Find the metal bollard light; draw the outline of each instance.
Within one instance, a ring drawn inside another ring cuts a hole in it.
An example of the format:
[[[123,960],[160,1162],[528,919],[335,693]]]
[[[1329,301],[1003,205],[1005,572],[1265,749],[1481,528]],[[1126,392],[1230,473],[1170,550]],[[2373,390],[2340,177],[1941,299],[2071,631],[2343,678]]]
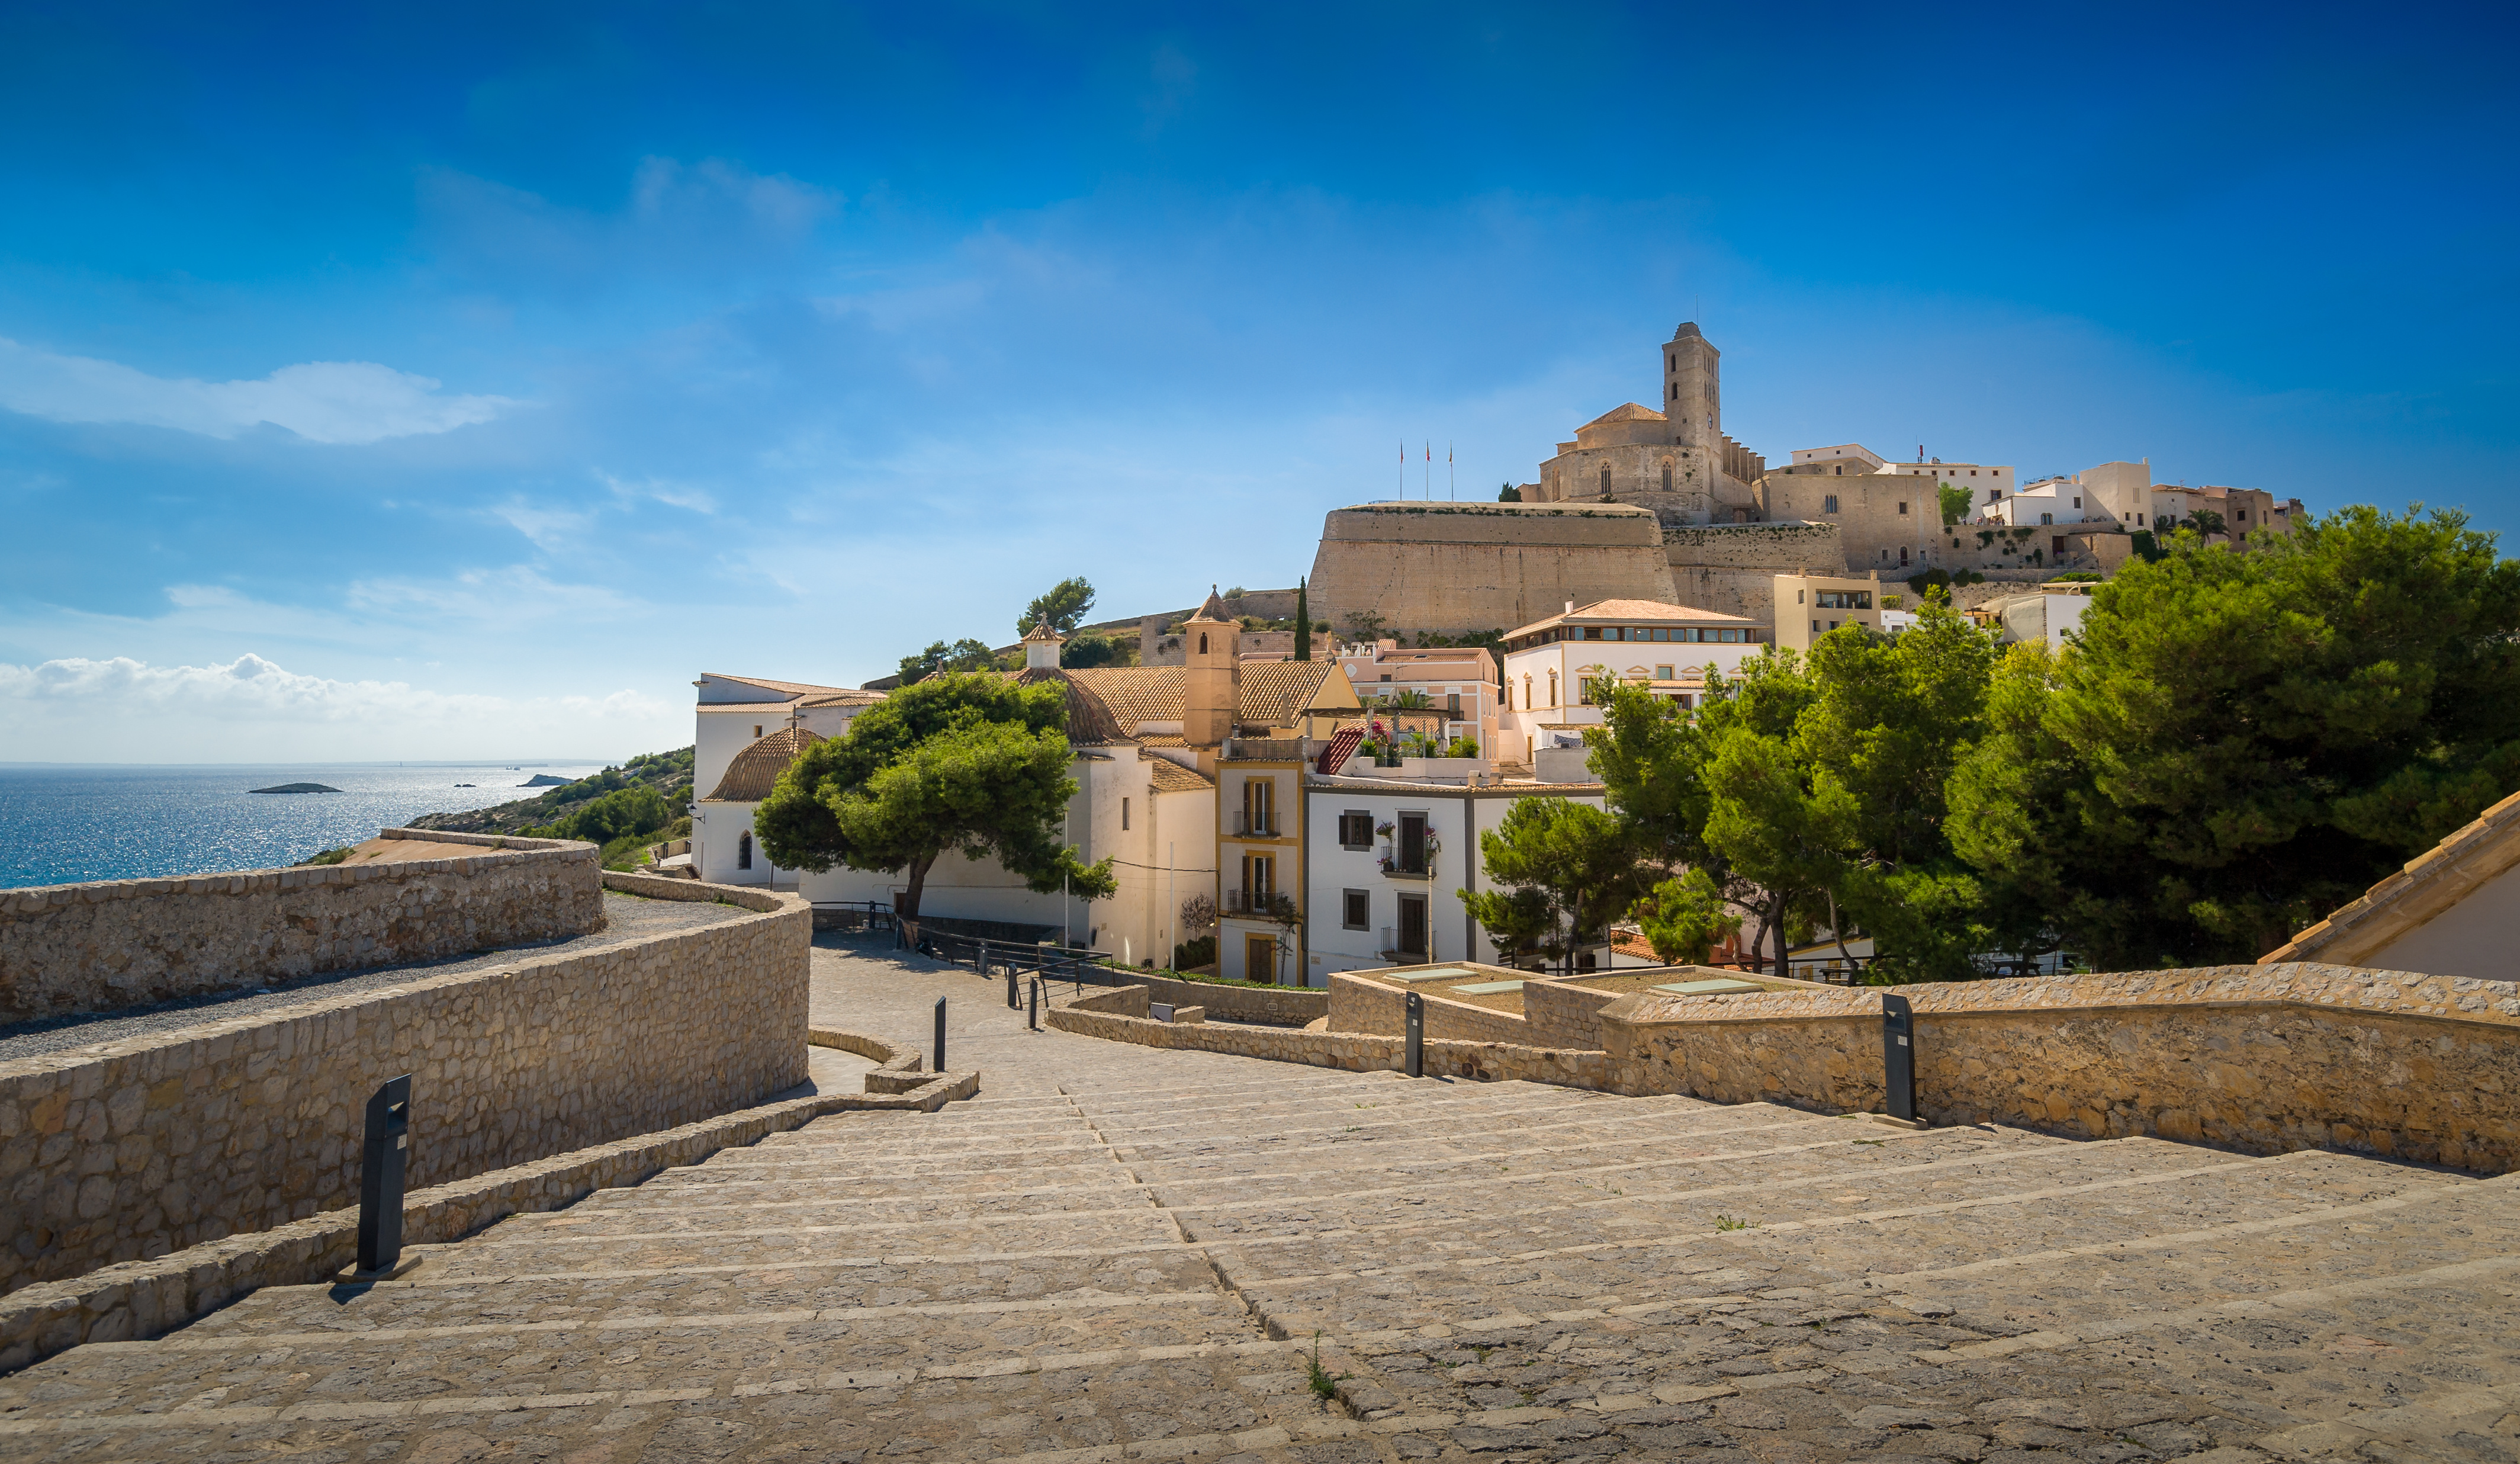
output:
[[[1019,1009],[1020,1003],[1017,970],[1011,960],[1005,967],[1007,993],[1007,1005],[1010,1010]]]
[[[933,1072],[941,1074],[945,1071],[946,1045],[947,998],[939,997],[934,1004],[933,1030]]]
[[[1030,990],[1030,1001],[1028,1017],[1028,1029],[1036,1031],[1040,1030],[1040,1014],[1043,986],[1042,977],[1036,976],[1032,981]]]
[[[1407,994],[1406,1002],[1405,1046],[1405,1069],[1408,1076],[1415,1078],[1423,1076],[1423,1024],[1424,1002],[1422,994],[1413,991]]]
[[[411,1076],[406,1075],[387,1079],[367,1103],[360,1176],[360,1211],[358,1226],[358,1269],[369,1273],[392,1269],[400,1257],[409,1139]]]
[[[1917,1121],[1912,1013],[1909,1002],[1904,996],[1885,994],[1882,999],[1885,1088],[1890,1117],[1909,1121]]]

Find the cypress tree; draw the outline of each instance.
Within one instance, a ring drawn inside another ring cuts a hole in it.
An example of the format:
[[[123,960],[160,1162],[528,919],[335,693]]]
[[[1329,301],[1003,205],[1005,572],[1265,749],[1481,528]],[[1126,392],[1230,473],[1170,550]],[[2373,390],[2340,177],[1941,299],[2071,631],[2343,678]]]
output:
[[[1308,606],[1308,593],[1305,579],[1299,575],[1298,597],[1295,615],[1295,640],[1294,661],[1311,661],[1311,622]]]

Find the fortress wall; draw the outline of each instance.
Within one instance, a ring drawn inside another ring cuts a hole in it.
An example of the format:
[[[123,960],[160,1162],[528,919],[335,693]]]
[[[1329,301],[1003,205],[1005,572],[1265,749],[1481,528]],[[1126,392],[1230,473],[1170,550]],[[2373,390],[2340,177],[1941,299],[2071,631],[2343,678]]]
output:
[[[1329,624],[1343,626],[1349,613],[1376,613],[1387,627],[1450,632],[1509,629],[1558,612],[1569,599],[1580,604],[1609,598],[1671,600],[1671,581],[1655,518],[1644,510],[1616,506],[1446,504],[1374,506],[1334,511],[1328,518],[1311,577],[1313,615]]]
[[[1771,626],[1774,620],[1774,575],[1783,573],[1838,575],[1846,572],[1841,536],[1835,524],[1790,522],[1664,528],[1661,534],[1675,600],[1686,606],[1741,616]]]
[[[721,900],[753,913],[705,926],[540,959],[523,950],[513,965],[332,995],[315,992],[301,1005],[0,1063],[0,1204],[19,1245],[0,1249],[0,1294],[356,1206],[365,1102],[384,1078],[413,1076],[409,1185],[412,1192],[756,1105],[805,1077],[811,908],[797,895],[612,873],[605,882],[652,896]]]
[[[479,856],[76,884],[0,892],[0,1023],[152,1003],[258,985],[266,980],[445,957],[506,944],[585,935],[605,927],[598,848],[589,843],[386,829],[381,837],[483,846]]]

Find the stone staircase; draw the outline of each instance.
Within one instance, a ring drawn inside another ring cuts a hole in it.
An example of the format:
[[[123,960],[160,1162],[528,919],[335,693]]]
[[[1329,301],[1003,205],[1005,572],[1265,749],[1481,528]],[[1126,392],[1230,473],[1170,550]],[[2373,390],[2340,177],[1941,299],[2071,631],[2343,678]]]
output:
[[[0,1381],[0,1453],[11,1459],[1215,1459],[1295,1461],[1576,1459],[1824,1461],[1895,1454],[1974,1461],[2309,1458],[2488,1460],[2520,1456],[2520,1193],[2513,1184],[2321,1153],[2263,1159],[2146,1139],[2084,1144],[1993,1127],[1920,1131],[1778,1108],[1340,1073],[1101,1042],[984,1015],[984,1095],[934,1114],[841,1114],[554,1213],[512,1217],[374,1289],[273,1288],[163,1340],[84,1346]]]

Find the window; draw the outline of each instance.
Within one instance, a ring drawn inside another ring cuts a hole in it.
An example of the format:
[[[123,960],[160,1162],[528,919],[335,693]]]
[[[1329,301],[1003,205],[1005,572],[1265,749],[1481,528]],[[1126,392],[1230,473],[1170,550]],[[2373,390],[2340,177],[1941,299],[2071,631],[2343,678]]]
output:
[[[1420,875],[1425,872],[1427,814],[1423,812],[1404,812],[1399,815],[1395,854],[1396,872]]]
[[[1522,698],[1523,709],[1530,710],[1534,708],[1532,685],[1532,678],[1527,672],[1522,679]]]
[[[1823,512],[1829,514],[1835,514],[1839,512],[1839,501],[1837,495],[1832,495],[1823,496]]]
[[[1860,591],[1817,591],[1815,603],[1821,608],[1868,610],[1871,609],[1871,592],[1868,590]]]
[[[2052,513],[2042,513],[2040,521],[2042,525],[2046,525],[2052,526],[2053,522]]]
[[[1267,854],[1245,853],[1241,859],[1241,892],[1246,909],[1256,909],[1267,904],[1275,890],[1274,879],[1275,856]]]
[[[1842,476],[1843,470],[1842,466],[1836,466],[1832,468],[1832,476]]]
[[[1674,679],[1674,666],[1667,664],[1657,664],[1654,668],[1654,676],[1656,680],[1668,681]]]
[[[1910,564],[1910,549],[1906,546],[1902,546],[1899,551],[1899,563],[1903,568]]]
[[[752,727],[752,737],[757,740],[763,736],[764,730],[763,725],[757,724]]]
[[[1605,463],[1599,471],[1599,491],[1605,497],[1611,494],[1611,470]]]
[[[1797,605],[1806,603],[1805,597],[1807,592],[1805,588],[1797,588]]]
[[[1667,628],[1655,628],[1651,634],[1652,640],[1659,642],[1668,641],[1671,637],[1671,631]]]
[[[748,831],[742,834],[739,838],[737,867],[741,870],[750,870],[753,864],[753,835]]]
[[[1242,832],[1257,836],[1270,837],[1276,834],[1273,808],[1274,779],[1254,778],[1245,781],[1242,788]]]
[[[1339,816],[1339,836],[1342,848],[1350,850],[1363,850],[1371,847],[1372,837],[1372,820],[1370,812],[1361,810],[1344,810]]]
[[[1558,678],[1556,670],[1552,669],[1548,672],[1548,687],[1550,695],[1548,707],[1554,709],[1558,704]]]
[[[1898,504],[1898,513],[1903,516],[1909,513],[1909,505],[1907,501],[1900,501]]]
[[[2135,517],[2136,524],[2139,526],[2144,526],[2144,514],[2141,512],[2138,512]]]
[[[1663,492],[1667,494],[1674,492],[1674,479],[1673,466],[1667,462],[1662,465],[1661,475]]]
[[[1206,633],[1202,632],[1199,637],[1198,648],[1198,654],[1203,655],[1208,654],[1208,638]]]
[[[1724,629],[1718,632],[1718,638],[1721,643],[1743,643],[1744,632],[1738,629]]]
[[[1447,709],[1448,716],[1456,720],[1460,719],[1462,712],[1462,699],[1459,693],[1449,693],[1447,697]]]
[[[1813,619],[1811,622],[1811,631],[1816,634],[1820,632],[1821,626],[1819,619]]]
[[[1342,925],[1344,929],[1361,931],[1369,928],[1371,919],[1371,904],[1370,892],[1361,890],[1343,890],[1342,894]]]
[[[1123,797],[1121,801],[1120,814],[1121,812],[1120,826],[1123,831],[1129,830],[1131,826],[1131,815],[1130,801],[1129,797]]]
[[[2081,499],[2077,496],[2072,499],[2072,506],[2079,510],[2082,506]]]

